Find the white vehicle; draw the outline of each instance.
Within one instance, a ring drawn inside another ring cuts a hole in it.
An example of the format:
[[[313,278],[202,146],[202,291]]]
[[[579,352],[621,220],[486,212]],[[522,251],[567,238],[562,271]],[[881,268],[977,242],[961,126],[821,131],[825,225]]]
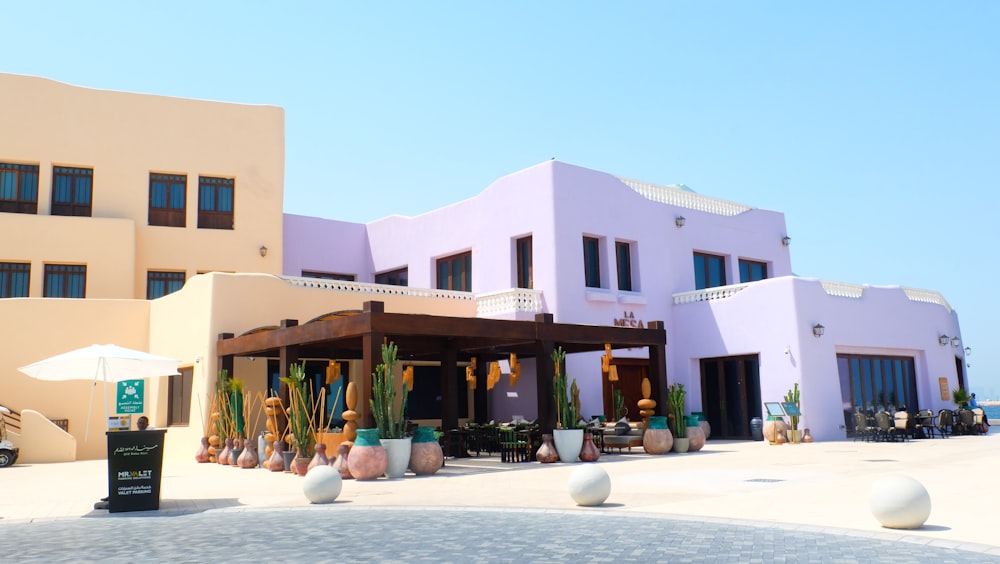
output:
[[[5,419],[4,415],[12,412],[7,408],[0,405],[0,468],[10,466],[16,462],[19,454],[19,449],[8,439],[6,431]]]

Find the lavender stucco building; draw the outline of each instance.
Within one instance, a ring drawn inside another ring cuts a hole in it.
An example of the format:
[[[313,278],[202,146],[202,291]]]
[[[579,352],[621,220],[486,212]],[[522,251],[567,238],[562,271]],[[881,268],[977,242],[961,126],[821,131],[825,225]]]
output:
[[[552,313],[558,323],[639,326],[654,320],[664,321],[667,331],[667,380],[685,384],[689,412],[704,412],[718,438],[749,438],[749,420],[764,413],[764,402],[780,401],[796,382],[801,390],[802,423],[817,440],[843,439],[851,433],[850,413],[904,406],[909,410],[950,407],[949,390],[966,385],[958,316],[938,292],[896,286],[876,287],[793,276],[784,214],[699,195],[682,186],[655,186],[552,160],[503,177],[474,197],[416,217],[390,216],[365,225],[285,214],[283,268],[286,276],[329,277],[373,283],[470,292],[517,304],[494,311],[480,306],[479,316],[529,320],[538,312]],[[583,415],[612,414],[612,388],[621,389],[634,419],[641,380],[646,371],[644,350],[617,351],[614,362],[620,379],[611,383],[602,373],[599,353],[569,356],[567,371],[580,382]],[[513,389],[505,377],[489,394],[486,414],[475,414],[480,420],[535,417],[534,366],[526,360],[520,384]]]

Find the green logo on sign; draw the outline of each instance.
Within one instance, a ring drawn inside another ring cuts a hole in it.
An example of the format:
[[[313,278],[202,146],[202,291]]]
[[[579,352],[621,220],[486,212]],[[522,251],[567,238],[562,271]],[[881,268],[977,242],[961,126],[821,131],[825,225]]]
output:
[[[125,380],[117,383],[117,388],[116,401],[118,414],[127,414],[142,413],[144,405],[144,380]]]

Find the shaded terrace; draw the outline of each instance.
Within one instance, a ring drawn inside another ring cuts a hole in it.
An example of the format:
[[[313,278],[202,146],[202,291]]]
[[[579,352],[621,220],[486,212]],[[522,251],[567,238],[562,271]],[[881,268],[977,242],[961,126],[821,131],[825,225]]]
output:
[[[369,375],[358,382],[358,427],[375,427],[369,406],[371,395],[371,374],[381,359],[381,345],[385,339],[398,344],[400,360],[438,361],[441,365],[442,430],[458,428],[458,363],[478,356],[475,397],[476,419],[486,418],[486,379],[488,362],[515,353],[520,358],[535,358],[537,374],[538,423],[545,433],[556,425],[552,378],[543,376],[553,374],[552,351],[559,345],[569,354],[603,350],[607,342],[613,349],[648,348],[651,398],[657,402],[657,413],[662,414],[667,404],[665,356],[666,334],[662,320],[649,322],[646,329],[554,323],[552,314],[537,314],[534,321],[520,321],[413,314],[386,313],[382,302],[367,301],[361,312],[351,315],[323,316],[300,326],[296,320],[282,320],[276,329],[235,336],[230,333],[220,334],[217,349],[221,368],[238,377],[233,371],[233,357],[240,356],[279,358],[281,377],[287,376],[288,366],[302,359],[353,359],[362,361],[362,374]],[[287,391],[282,383],[281,395],[287,400]]]

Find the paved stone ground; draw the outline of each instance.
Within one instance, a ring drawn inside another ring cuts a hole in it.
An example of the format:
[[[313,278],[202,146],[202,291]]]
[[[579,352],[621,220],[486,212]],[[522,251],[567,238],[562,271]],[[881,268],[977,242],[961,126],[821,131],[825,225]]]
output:
[[[831,533],[788,528],[774,523],[761,526],[709,520],[683,520],[652,514],[583,510],[458,509],[434,507],[359,507],[346,501],[328,505],[284,509],[214,510],[192,513],[94,513],[82,518],[11,522],[0,527],[0,560],[10,562],[141,562],[266,561],[457,562],[884,562],[983,563],[1000,562],[1000,557],[922,542],[878,539],[841,530]]]

